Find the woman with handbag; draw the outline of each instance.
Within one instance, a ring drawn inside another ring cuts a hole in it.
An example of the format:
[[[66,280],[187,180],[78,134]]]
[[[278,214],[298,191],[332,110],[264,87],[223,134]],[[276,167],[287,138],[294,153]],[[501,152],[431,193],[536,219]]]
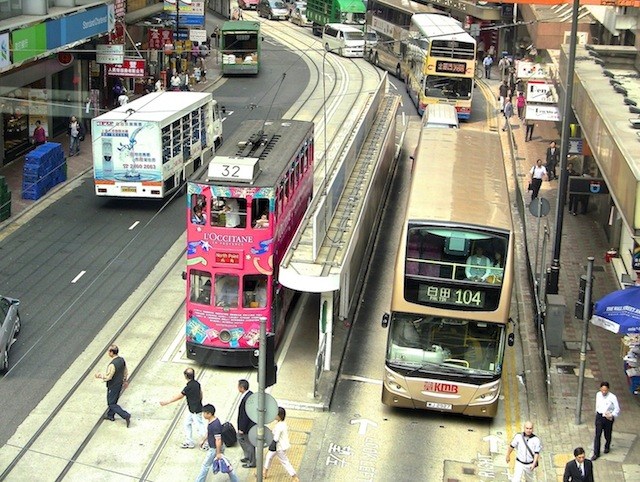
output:
[[[276,455],[284,468],[291,477],[294,482],[299,482],[299,479],[294,469],[287,456],[286,452],[290,447],[287,425],[285,421],[286,415],[286,411],[283,407],[279,407],[276,418],[277,422],[273,431],[273,440],[270,445],[265,462],[263,472],[263,478],[267,479],[267,473],[273,459]]]

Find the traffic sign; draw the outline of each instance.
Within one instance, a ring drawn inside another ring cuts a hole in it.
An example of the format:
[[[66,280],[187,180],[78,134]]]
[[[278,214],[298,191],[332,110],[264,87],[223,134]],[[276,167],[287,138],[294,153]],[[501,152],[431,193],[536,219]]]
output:
[[[268,447],[273,440],[273,434],[269,427],[264,426],[264,447]],[[254,447],[257,447],[257,432],[258,426],[254,425],[249,431],[248,436],[249,440]]]
[[[278,404],[274,397],[265,393],[265,414],[264,423],[266,424],[271,422],[275,419],[278,412]],[[248,417],[253,421],[257,423],[258,421],[258,401],[259,393],[253,393],[248,398],[246,402],[245,407]]]
[[[542,197],[538,197],[531,202],[529,206],[529,210],[532,215],[536,217],[543,217],[548,215],[550,211],[550,205],[549,201]]]

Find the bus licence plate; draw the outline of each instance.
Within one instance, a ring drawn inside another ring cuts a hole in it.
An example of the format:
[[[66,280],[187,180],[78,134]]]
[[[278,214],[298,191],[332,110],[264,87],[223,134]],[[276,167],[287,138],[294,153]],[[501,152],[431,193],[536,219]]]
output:
[[[451,410],[452,408],[452,404],[439,403],[433,402],[427,402],[426,404],[427,408],[431,408],[445,410]]]
[[[136,193],[136,187],[128,186],[122,186],[121,189],[122,192],[132,193]]]

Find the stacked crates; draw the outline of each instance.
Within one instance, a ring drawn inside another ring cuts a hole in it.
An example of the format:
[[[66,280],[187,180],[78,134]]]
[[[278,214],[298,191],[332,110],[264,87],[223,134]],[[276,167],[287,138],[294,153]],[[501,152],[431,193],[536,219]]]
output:
[[[0,221],[3,221],[7,219],[11,216],[11,192],[10,192],[4,176],[0,176]]]
[[[57,184],[66,181],[67,177],[67,167],[62,145],[58,143],[48,142],[36,148],[26,155],[23,173],[22,195],[23,199],[37,200]]]

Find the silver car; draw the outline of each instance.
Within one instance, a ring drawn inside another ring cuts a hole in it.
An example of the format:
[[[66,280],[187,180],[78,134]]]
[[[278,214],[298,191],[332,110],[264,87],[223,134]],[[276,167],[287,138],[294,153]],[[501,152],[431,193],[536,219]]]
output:
[[[0,373],[6,373],[9,368],[9,350],[15,341],[21,327],[21,322],[18,309],[19,305],[19,300],[1,296],[0,297]]]

